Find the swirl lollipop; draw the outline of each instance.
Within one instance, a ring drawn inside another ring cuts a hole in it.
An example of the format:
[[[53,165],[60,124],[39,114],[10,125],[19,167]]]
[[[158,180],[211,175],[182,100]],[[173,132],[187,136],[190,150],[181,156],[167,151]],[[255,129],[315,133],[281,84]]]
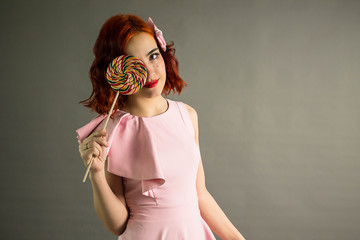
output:
[[[128,95],[133,94],[139,91],[143,86],[146,80],[147,76],[147,70],[144,64],[141,60],[134,57],[126,55],[121,56],[116,58],[109,64],[106,75],[108,83],[109,83],[112,89],[124,95]]]
[[[107,117],[106,121],[104,125],[103,130],[107,128],[106,127],[118,97],[120,92],[123,95],[130,95],[135,93],[139,91],[143,87],[147,77],[147,70],[143,62],[139,59],[132,56],[126,55],[121,55],[113,60],[109,65],[107,69],[106,77],[108,82],[113,90],[117,92]],[[85,182],[91,166],[94,160],[94,156],[92,156],[83,179],[83,182]]]

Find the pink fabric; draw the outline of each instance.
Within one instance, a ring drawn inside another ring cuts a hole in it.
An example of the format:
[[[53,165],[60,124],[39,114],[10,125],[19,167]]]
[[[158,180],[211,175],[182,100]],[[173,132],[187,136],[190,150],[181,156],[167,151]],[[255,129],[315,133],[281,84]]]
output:
[[[154,23],[152,19],[149,17],[148,21],[148,25],[154,29],[155,33],[156,36],[161,47],[164,52],[166,51],[166,42],[164,38],[161,30],[157,28],[157,27]]]
[[[196,190],[196,176],[200,158],[200,152],[194,138],[194,130],[187,110],[184,103],[168,100],[168,108],[166,112],[153,117],[139,117],[117,110],[114,120],[110,120],[107,129],[110,146],[108,152],[109,159],[108,166],[108,171],[112,173],[123,177],[124,187],[124,192],[130,215],[125,232],[118,239],[123,240],[146,239],[148,240],[177,239],[215,240],[214,236],[205,221],[201,218]],[[106,116],[98,116],[82,128],[77,130],[79,143],[95,129],[100,129]]]

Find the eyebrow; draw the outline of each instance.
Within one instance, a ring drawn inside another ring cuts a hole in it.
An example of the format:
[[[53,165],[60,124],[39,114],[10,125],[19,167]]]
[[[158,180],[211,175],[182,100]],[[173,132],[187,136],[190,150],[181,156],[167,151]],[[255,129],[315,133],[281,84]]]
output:
[[[157,50],[159,49],[157,48],[156,48],[152,49],[152,50],[148,52],[146,56],[149,56],[150,55]]]

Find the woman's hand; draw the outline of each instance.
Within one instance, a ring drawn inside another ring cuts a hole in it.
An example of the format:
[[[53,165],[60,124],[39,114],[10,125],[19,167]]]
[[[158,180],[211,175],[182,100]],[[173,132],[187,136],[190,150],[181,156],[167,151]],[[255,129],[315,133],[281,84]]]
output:
[[[85,165],[88,166],[92,158],[93,157],[95,158],[94,159],[90,170],[94,173],[100,172],[103,171],[105,163],[107,152],[107,148],[109,145],[106,139],[107,134],[106,130],[99,130],[94,132],[88,137],[80,144],[79,145],[79,150],[81,157],[83,160]]]

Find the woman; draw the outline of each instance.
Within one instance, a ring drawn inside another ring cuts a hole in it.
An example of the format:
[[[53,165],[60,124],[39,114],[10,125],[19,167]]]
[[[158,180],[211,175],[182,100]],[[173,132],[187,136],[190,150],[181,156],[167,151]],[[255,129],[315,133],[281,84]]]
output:
[[[134,15],[117,15],[110,18],[103,26],[94,47],[95,59],[90,70],[90,77],[93,84],[93,91],[89,99],[84,102],[86,106],[97,112],[99,116],[77,131],[79,142],[79,150],[86,167],[93,156],[95,158],[90,170],[90,178],[92,186],[96,213],[107,228],[121,239],[144,239],[148,240],[169,239],[187,239],[196,240],[215,239],[211,230],[223,239],[244,239],[228,219],[207,190],[205,184],[204,172],[199,151],[197,113],[193,108],[181,102],[172,101],[163,97],[172,91],[180,93],[186,84],[179,76],[173,45],[166,45],[161,32],[149,18],[149,24]],[[100,130],[115,94],[105,79],[106,68],[113,59],[123,54],[135,56],[143,61],[148,71],[148,76],[144,87],[134,95],[120,96],[114,112],[106,130]]]

